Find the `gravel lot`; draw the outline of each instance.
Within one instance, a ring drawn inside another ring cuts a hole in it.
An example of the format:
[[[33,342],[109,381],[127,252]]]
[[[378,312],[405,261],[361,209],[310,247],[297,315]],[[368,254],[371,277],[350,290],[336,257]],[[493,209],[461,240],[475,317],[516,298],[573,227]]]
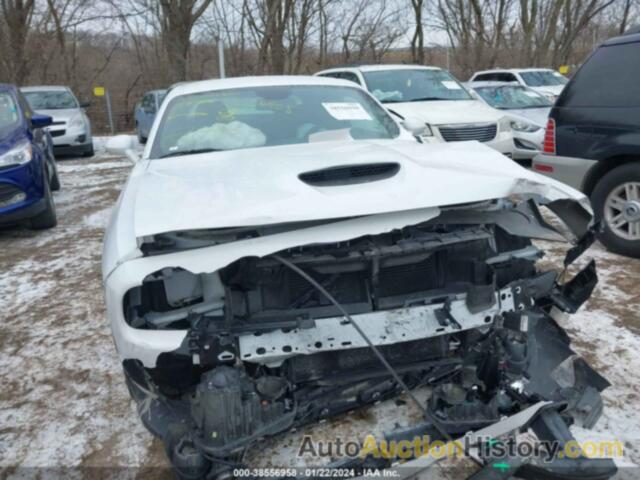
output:
[[[22,228],[0,230],[0,416],[0,478],[24,476],[37,477],[43,468],[84,467],[70,472],[80,477],[101,473],[100,477],[171,478],[161,445],[142,426],[127,393],[105,315],[100,276],[101,242],[110,212],[129,171],[129,163],[99,151],[94,159],[64,160],[58,163],[63,189],[55,195],[60,226],[50,231],[35,232]],[[625,463],[640,463],[640,348],[640,261],[612,255],[596,244],[581,261],[596,257],[601,282],[590,302],[564,325],[574,339],[574,348],[614,385],[604,393],[605,411],[594,432],[574,431],[579,439],[619,439],[625,443]],[[294,457],[303,434],[313,433],[315,439],[351,433],[356,437],[419,417],[409,404],[400,408],[392,401],[270,441],[249,453],[248,461],[265,466],[302,465],[310,460]],[[550,244],[545,263],[560,266],[564,245]],[[458,469],[440,468],[441,478],[457,478]],[[632,470],[623,470],[619,477],[635,477]]]

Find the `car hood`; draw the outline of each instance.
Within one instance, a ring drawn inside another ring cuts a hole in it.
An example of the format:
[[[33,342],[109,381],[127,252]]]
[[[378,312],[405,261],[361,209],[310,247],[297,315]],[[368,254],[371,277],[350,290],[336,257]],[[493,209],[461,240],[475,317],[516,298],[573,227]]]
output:
[[[455,124],[482,123],[497,122],[503,115],[480,101],[476,100],[451,100],[449,101],[431,101],[399,103],[388,103],[383,105],[388,109],[397,113],[406,118],[410,116],[419,118],[432,125]]]
[[[506,157],[476,142],[425,145],[412,141],[387,140],[383,141],[340,141],[228,151],[156,160],[146,160],[137,164],[122,195],[113,222],[116,230],[133,232],[136,238],[171,231],[264,225],[313,220],[335,219],[473,202],[505,197],[520,190],[526,185],[544,196],[560,198],[570,197],[581,198],[582,194],[567,186],[522,168]],[[325,187],[311,186],[298,178],[301,173],[344,165],[359,165],[394,161],[401,167],[393,177],[366,183]]]
[[[545,129],[547,122],[548,118],[551,107],[545,107],[543,108],[515,109],[504,110],[504,112],[513,118],[520,120],[524,120],[539,126]]]
[[[72,118],[82,112],[77,108],[74,109],[51,109],[37,110],[36,113],[51,116],[54,122],[62,122],[60,121],[68,122]]]

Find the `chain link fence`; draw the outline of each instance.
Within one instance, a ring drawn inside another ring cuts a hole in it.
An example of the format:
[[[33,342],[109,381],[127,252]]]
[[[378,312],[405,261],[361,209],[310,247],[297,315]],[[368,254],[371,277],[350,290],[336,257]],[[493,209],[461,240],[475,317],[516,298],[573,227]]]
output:
[[[106,97],[93,97],[90,106],[86,108],[86,112],[91,122],[93,135],[109,135],[113,133],[131,133],[135,131],[134,105],[127,109],[112,100],[111,111],[113,123],[113,131],[112,133],[106,101]]]

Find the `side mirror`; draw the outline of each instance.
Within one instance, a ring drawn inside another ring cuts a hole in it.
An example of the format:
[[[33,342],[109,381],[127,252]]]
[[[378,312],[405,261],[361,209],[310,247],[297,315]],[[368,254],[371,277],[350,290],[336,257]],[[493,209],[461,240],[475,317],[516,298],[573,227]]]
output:
[[[31,126],[34,128],[43,128],[51,125],[53,121],[52,117],[48,115],[37,114],[33,114],[31,118]]]
[[[80,108],[89,108],[91,106],[91,102],[89,101],[83,101],[85,102],[80,102]]]
[[[425,121],[422,120],[416,117],[406,117],[402,122],[403,127],[415,136],[420,136],[426,133],[427,127]]]
[[[140,158],[135,150],[138,143],[135,136],[125,135],[117,135],[108,140],[106,146],[107,152],[113,155],[126,156],[134,165]]]

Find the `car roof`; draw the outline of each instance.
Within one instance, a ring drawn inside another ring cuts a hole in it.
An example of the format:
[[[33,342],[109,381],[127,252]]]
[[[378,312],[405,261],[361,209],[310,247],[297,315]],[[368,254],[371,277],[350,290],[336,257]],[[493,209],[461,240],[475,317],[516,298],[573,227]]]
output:
[[[32,86],[22,87],[19,89],[23,92],[46,91],[69,91],[70,89],[69,87],[65,86],[59,86],[43,85],[41,86]]]
[[[233,77],[222,79],[218,79],[187,82],[175,86],[168,94],[172,97],[195,93],[199,93],[208,91],[229,89],[274,86],[320,85],[331,86],[346,86],[361,89],[358,85],[350,81],[316,76],[259,76]]]
[[[602,44],[603,46],[607,46],[623,44],[634,43],[640,42],[640,33],[628,33],[623,35],[609,39]]]
[[[395,70],[414,70],[418,69],[425,70],[443,70],[439,67],[409,64],[366,64],[362,65],[347,65],[323,70],[317,73],[322,73],[341,70],[351,69],[360,70],[361,72]]]
[[[505,81],[471,81],[464,84],[471,88],[493,87],[502,86],[511,86],[519,88],[525,88],[517,82],[513,81],[509,82]]]
[[[528,68],[500,68],[496,69],[479,71],[474,73],[474,76],[480,74],[493,73],[508,72],[513,73],[533,71],[555,71],[550,68],[538,68],[530,67]]]

